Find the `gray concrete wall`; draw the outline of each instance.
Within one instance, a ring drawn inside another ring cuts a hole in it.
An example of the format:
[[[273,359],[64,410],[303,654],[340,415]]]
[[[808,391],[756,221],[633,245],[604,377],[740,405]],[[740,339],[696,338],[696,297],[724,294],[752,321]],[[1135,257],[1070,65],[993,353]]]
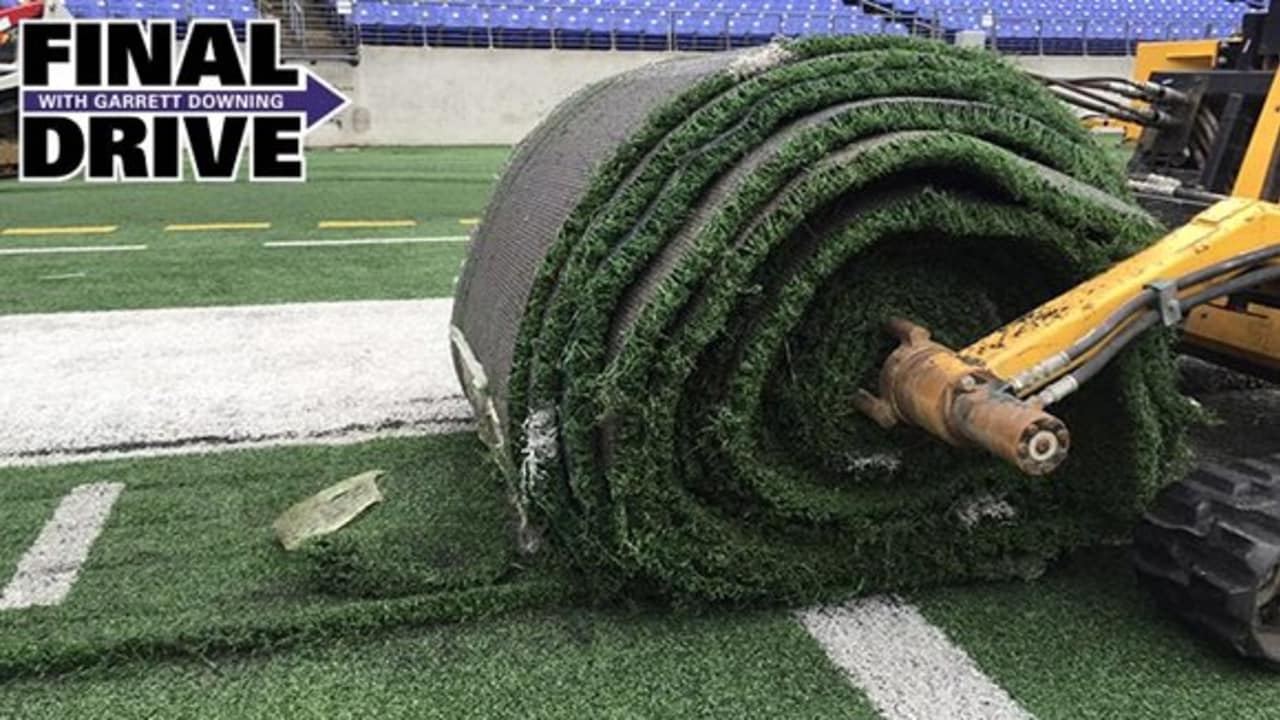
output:
[[[1109,76],[1130,77],[1133,71],[1134,57],[1067,57],[1045,56],[1014,56],[1012,60],[1029,71],[1043,75],[1064,78],[1098,76]]]
[[[365,46],[359,65],[320,65],[316,69],[352,99],[352,105],[328,125],[313,132],[307,141],[314,146],[357,145],[453,145],[510,144],[519,140],[557,104],[579,88],[602,78],[677,55],[673,53],[589,51],[499,50],[382,47]],[[1129,76],[1132,58],[1019,57],[1014,60],[1037,73],[1061,76],[1110,75]]]

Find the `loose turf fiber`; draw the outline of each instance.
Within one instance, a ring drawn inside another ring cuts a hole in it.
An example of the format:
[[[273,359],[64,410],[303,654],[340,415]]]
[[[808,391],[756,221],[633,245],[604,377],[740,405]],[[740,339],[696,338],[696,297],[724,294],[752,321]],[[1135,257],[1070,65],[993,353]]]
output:
[[[928,326],[942,342],[961,347],[1139,248],[1160,234],[1155,222],[1130,203],[1120,171],[1050,96],[999,58],[910,39],[821,38],[657,65],[591,86],[565,103],[518,148],[472,244],[455,302],[454,358],[524,523],[522,543],[570,555],[597,593],[649,594],[689,601],[798,601],[949,581],[1031,575],[1064,550],[1126,533],[1134,515],[1180,459],[1188,408],[1176,392],[1166,340],[1156,335],[1137,345],[1059,412],[1074,430],[1076,453],[1058,473],[1029,479],[978,452],[953,449],[910,428],[880,429],[852,409],[855,390],[874,386],[877,369],[893,345],[881,324],[895,314]]]
[[[20,556],[30,547],[60,501],[74,487],[94,482],[121,482],[126,485],[69,596],[60,605],[0,611],[0,678],[40,675],[163,657],[218,657],[231,653],[259,653],[298,643],[367,636],[387,627],[428,625],[502,616],[521,609],[565,606],[574,602],[575,586],[547,558],[523,559],[516,556],[506,524],[509,511],[485,461],[485,448],[469,433],[421,438],[386,439],[349,446],[278,448],[190,457],[151,458],[33,468],[0,468],[0,576],[11,577]],[[387,471],[380,484],[387,499],[342,532],[297,554],[283,551],[270,526],[282,510],[337,480],[373,468]]]

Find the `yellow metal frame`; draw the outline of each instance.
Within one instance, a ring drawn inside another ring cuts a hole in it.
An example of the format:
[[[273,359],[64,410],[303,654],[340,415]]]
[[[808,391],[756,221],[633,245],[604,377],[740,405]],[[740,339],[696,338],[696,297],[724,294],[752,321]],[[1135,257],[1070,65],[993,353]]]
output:
[[[1118,343],[1140,321],[1141,313],[1126,316],[1126,308],[1148,288],[1157,287],[1183,299],[1225,282],[1229,269],[1196,285],[1178,287],[1177,282],[1245,255],[1280,245],[1280,204],[1234,197],[1214,205],[1149,248],[1046,303],[959,352],[931,340],[928,330],[898,318],[889,327],[901,343],[881,367],[878,395],[862,389],[854,399],[857,409],[886,428],[903,422],[919,427],[950,444],[979,446],[1034,476],[1051,472],[1065,460],[1070,448],[1070,432],[1063,422],[1046,411],[1046,407],[1076,390],[1086,379],[1073,372]],[[1231,356],[1264,362],[1266,367],[1280,367],[1280,312],[1253,305],[1235,309],[1223,304],[1192,308],[1188,340]],[[1182,320],[1161,298],[1162,316],[1167,308],[1169,324]],[[1273,289],[1258,289],[1269,299]],[[1280,268],[1280,258],[1269,261]]]
[[[1147,82],[1155,72],[1212,70],[1216,67],[1221,43],[1216,39],[1204,40],[1139,43],[1136,54],[1133,75],[1134,81]],[[1126,140],[1135,141],[1142,132],[1142,127],[1132,123],[1123,123]],[[1135,106],[1147,104],[1135,101]]]
[[[1242,308],[1229,308],[1224,300],[1194,310],[1183,325],[1183,339],[1187,344],[1210,351],[1222,357],[1243,360],[1247,363],[1280,374],[1280,310],[1251,302]],[[1280,291],[1276,291],[1273,296],[1280,297]]]
[[[1240,168],[1232,194],[1237,197],[1262,199],[1266,182],[1272,166],[1280,135],[1280,72],[1276,72],[1252,135]]]
[[[1241,358],[1255,365],[1280,372],[1280,310],[1255,304],[1242,308],[1229,308],[1223,300],[1198,309],[1188,316],[1183,326],[1183,336],[1187,343],[1227,356]],[[1280,73],[1276,73],[1239,170],[1232,195],[1238,198],[1262,199],[1269,173],[1275,162],[1280,140]],[[1143,43],[1138,47],[1134,70],[1134,80],[1147,82],[1155,72],[1174,71],[1211,70],[1216,67],[1220,48],[1218,39],[1180,42]],[[1139,126],[1127,122],[1124,126],[1127,139],[1134,139],[1142,132]],[[1280,286],[1268,290],[1271,296],[1280,297]]]
[[[1234,197],[1214,205],[1149,248],[1120,263],[1104,273],[1058,297],[959,352],[960,356],[1006,381],[1040,365],[1092,331],[1146,287],[1162,280],[1173,280],[1221,262],[1280,242],[1280,204]],[[1244,345],[1264,350],[1276,342],[1274,313],[1259,313],[1267,322],[1256,321],[1251,329],[1243,327],[1224,329],[1213,311],[1197,314],[1191,331],[1228,344],[1233,338],[1254,337]],[[1272,339],[1260,340],[1249,332],[1269,334]],[[1034,386],[1021,389],[1024,396],[1039,388]]]
[[[1276,282],[1242,297],[1262,298],[1264,303],[1222,300],[1193,308],[1185,319],[1162,301],[1193,296],[1225,280],[1223,272],[1199,286],[1177,287],[1179,281],[1247,254],[1280,245],[1280,205],[1261,199],[1280,139],[1280,71],[1274,78],[1237,177],[1234,197],[1215,204],[1155,244],[1041,306],[958,352],[933,341],[928,331],[900,318],[889,323],[900,344],[881,367],[878,395],[862,389],[853,400],[860,411],[886,428],[903,422],[919,427],[948,443],[981,447],[1035,476],[1051,472],[1068,456],[1071,435],[1065,425],[1045,408],[1076,390],[1092,372],[1075,372],[1151,321],[1151,313],[1121,313],[1148,288],[1157,287],[1175,297],[1160,296],[1162,313],[1168,323],[1181,322],[1186,343],[1280,373],[1280,313],[1271,298],[1280,299]],[[1219,56],[1220,44],[1213,40],[1176,43],[1151,43],[1140,46],[1134,76],[1144,82],[1157,70],[1213,70]],[[1125,131],[1135,138],[1139,128],[1129,127]],[[1269,262],[1280,268],[1280,258]]]
[[[1238,173],[1232,193],[1234,197],[1262,199],[1267,179],[1273,165],[1280,133],[1280,73],[1276,73]],[[1221,40],[1206,40],[1142,43],[1137,48],[1133,75],[1134,81],[1147,82],[1155,72],[1212,70],[1217,67]],[[1143,130],[1140,126],[1130,123],[1122,123],[1126,140],[1136,140]],[[1146,103],[1135,102],[1135,106]]]

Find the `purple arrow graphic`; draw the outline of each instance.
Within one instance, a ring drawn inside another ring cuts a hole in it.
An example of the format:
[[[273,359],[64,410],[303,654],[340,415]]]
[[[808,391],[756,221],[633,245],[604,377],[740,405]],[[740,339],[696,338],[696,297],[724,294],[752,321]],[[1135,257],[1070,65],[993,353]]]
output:
[[[347,104],[348,100],[307,68],[303,88],[270,89],[252,88],[228,90],[212,90],[195,88],[183,90],[115,89],[73,90],[55,90],[23,89],[23,113],[109,113],[177,115],[182,114],[258,114],[285,113],[305,115],[307,128],[311,129],[329,119]]]
[[[306,73],[305,87],[301,92],[294,95],[301,95],[299,106],[305,113],[307,121],[307,128],[310,129],[326,121],[349,103],[348,99],[340,94],[328,83],[308,69]]]

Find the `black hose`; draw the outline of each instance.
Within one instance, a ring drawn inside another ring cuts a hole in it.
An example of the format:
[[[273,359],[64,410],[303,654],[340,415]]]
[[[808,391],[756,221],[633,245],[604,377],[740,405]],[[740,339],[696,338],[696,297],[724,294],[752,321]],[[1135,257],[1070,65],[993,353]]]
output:
[[[1046,84],[1073,85],[1083,85],[1087,86],[1092,85],[1113,83],[1118,84],[1127,85],[1136,90],[1141,90],[1141,85],[1129,79],[1116,77],[1109,78],[1102,77],[1058,78],[1032,73],[1028,73],[1035,79]]]
[[[1094,356],[1087,361],[1079,368],[1068,376],[1074,379],[1077,386],[1081,386],[1094,377],[1114,359],[1116,355],[1137,337],[1160,321],[1160,313],[1154,310],[1148,310],[1138,316],[1136,320],[1119,332],[1116,337]]]
[[[1046,86],[1052,90],[1056,89],[1060,95],[1062,91],[1064,91],[1080,95],[1100,104],[1111,106],[1124,111],[1131,111],[1134,109],[1122,104],[1113,98],[1100,94],[1090,89],[1073,86],[1069,84],[1052,81],[1049,81]]]
[[[1125,84],[1137,88],[1141,88],[1140,84],[1128,78],[1118,77],[1087,76],[1083,77],[1074,77],[1065,79],[1057,78],[1048,78],[1059,82],[1063,82],[1077,84],[1091,84],[1110,83]]]
[[[1132,316],[1151,304],[1155,291],[1145,287],[1141,292],[1127,302],[1114,312],[1100,325],[1094,328],[1065,351],[1069,362],[1072,362],[1085,354],[1105,338],[1109,336]]]
[[[1199,306],[1218,298],[1236,293],[1280,278],[1280,264],[1269,266],[1243,273],[1224,283],[1207,288],[1181,301],[1184,308],[1189,309]]]
[[[1099,342],[1110,335],[1134,315],[1154,300],[1158,300],[1158,295],[1155,290],[1144,288],[1141,292],[1124,304],[1100,325],[1092,330],[1065,351],[1069,360],[1073,361],[1087,353]],[[1180,290],[1196,286],[1225,274],[1262,263],[1274,258],[1280,257],[1280,244],[1255,251],[1238,255],[1189,274],[1177,280],[1174,286]]]
[[[1072,96],[1071,93],[1081,93],[1081,91],[1069,89],[1056,85],[1047,85],[1047,89],[1062,101],[1080,108],[1144,126],[1156,124],[1157,119],[1153,117],[1145,117],[1133,109],[1098,99]]]
[[[1138,111],[1131,107],[1127,106],[1112,98],[1088,88],[1080,87],[1064,83],[1054,83],[1049,87],[1057,87],[1090,99],[1096,102],[1113,106],[1120,110],[1137,113]]]
[[[1177,91],[1148,83],[1139,83],[1128,79],[1092,77],[1080,78],[1057,78],[1035,74],[1031,75],[1043,84],[1063,86],[1074,89],[1098,90],[1145,102],[1154,102],[1167,97],[1182,97]]]
[[[1085,77],[1064,79],[1052,78],[1047,79],[1060,83],[1103,90],[1131,98],[1148,102],[1169,101],[1185,104],[1191,102],[1191,97],[1177,89],[1149,81],[1141,82],[1125,78]]]
[[[1254,266],[1280,256],[1280,243],[1254,251],[1241,254],[1194,272],[1190,273],[1179,280],[1177,285],[1179,289],[1184,289],[1198,285],[1226,273]]]
[[[1151,93],[1144,90],[1140,87],[1132,84],[1123,84],[1101,83],[1095,84],[1070,82],[1065,84],[1074,89],[1083,88],[1115,94],[1130,99],[1148,102],[1154,102],[1158,99]]]
[[[1125,328],[1104,348],[1068,376],[1073,378],[1077,387],[1089,381],[1113,360],[1115,356],[1137,337],[1160,321],[1161,315],[1157,310],[1146,310]],[[1243,273],[1227,281],[1210,287],[1180,300],[1183,310],[1189,310],[1219,298],[1280,278],[1280,264]],[[1280,247],[1266,249],[1274,256],[1280,254]],[[1187,277],[1210,272],[1211,267]],[[1231,264],[1230,260],[1219,265]]]
[[[1158,101],[1166,100],[1184,104],[1191,101],[1186,94],[1172,88],[1148,82],[1140,83],[1119,78],[1092,77],[1067,79],[1055,78],[1032,73],[1029,74],[1050,89],[1060,99],[1073,105],[1142,125],[1164,125],[1168,116],[1154,106]],[[1098,91],[1152,104],[1150,109],[1134,108],[1123,105],[1108,97],[1100,95]],[[1069,92],[1085,97],[1088,101],[1065,95]]]

